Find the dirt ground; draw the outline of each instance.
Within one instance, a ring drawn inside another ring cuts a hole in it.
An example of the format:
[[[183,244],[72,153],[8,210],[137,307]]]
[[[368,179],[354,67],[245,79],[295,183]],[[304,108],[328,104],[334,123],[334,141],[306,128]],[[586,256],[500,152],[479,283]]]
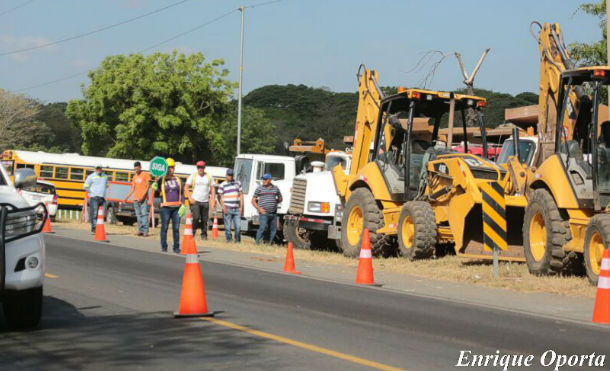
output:
[[[375,258],[373,262],[375,271],[385,271],[425,278],[466,283],[488,287],[505,289],[524,292],[538,292],[558,294],[570,296],[594,297],[597,289],[590,284],[585,277],[537,277],[529,274],[526,264],[522,263],[500,262],[500,279],[494,279],[490,261],[473,260],[449,255],[441,258],[411,262],[403,258]],[[204,246],[231,250],[253,252],[265,255],[278,259],[283,259],[285,255],[285,246],[275,245],[256,245],[251,237],[243,236],[241,244],[227,243],[224,239],[224,233],[221,229],[219,238],[207,240]],[[341,265],[357,268],[357,259],[347,258],[336,252],[309,250],[295,250],[295,260]],[[133,235],[137,228],[131,226],[115,225],[106,224],[106,232],[110,235]],[[66,220],[57,220],[56,224],[66,228],[83,229],[88,229],[90,225]],[[159,229],[154,229],[148,239],[159,240]],[[197,245],[203,246],[202,241],[197,237]]]

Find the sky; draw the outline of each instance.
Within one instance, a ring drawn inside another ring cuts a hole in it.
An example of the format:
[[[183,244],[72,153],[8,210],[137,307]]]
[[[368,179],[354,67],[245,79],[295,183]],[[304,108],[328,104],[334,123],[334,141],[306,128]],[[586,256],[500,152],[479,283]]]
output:
[[[356,72],[360,63],[379,72],[380,85],[418,87],[440,54],[425,55],[433,49],[446,55],[427,87],[439,90],[453,90],[463,87],[461,73],[452,52],[461,52],[467,71],[471,71],[485,48],[492,48],[475,81],[475,87],[514,94],[526,91],[537,92],[539,76],[539,50],[529,31],[530,21],[559,22],[566,42],[592,42],[602,37],[597,18],[577,11],[578,5],[586,0],[367,0],[190,0],[155,14],[88,36],[26,52],[6,55],[2,53],[45,44],[108,26],[178,2],[169,0],[0,0],[0,88],[30,96],[46,103],[82,98],[82,87],[88,83],[86,72],[97,67],[106,56],[139,52],[229,12],[226,16],[193,32],[149,50],[144,53],[179,51],[185,53],[202,52],[207,60],[222,58],[233,82],[238,80],[240,47],[240,5],[246,5],[243,89],[245,93],[268,84],[303,84],[339,92],[357,91]],[[428,62],[415,69],[421,59]],[[76,78],[63,78],[80,73]]]

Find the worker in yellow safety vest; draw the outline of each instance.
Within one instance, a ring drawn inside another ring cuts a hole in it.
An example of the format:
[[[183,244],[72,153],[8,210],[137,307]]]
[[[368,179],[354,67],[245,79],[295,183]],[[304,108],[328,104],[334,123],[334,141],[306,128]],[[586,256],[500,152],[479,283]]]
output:
[[[175,165],[175,161],[171,158],[166,158],[168,169],[166,175],[159,179],[153,184],[153,188],[161,198],[160,212],[161,220],[161,231],[160,235],[161,243],[161,251],[166,253],[168,248],[167,239],[167,235],[170,219],[172,223],[173,241],[173,252],[180,253],[180,238],[179,233],[180,219],[184,214],[186,209],[184,204],[185,200],[184,193],[184,188],[180,179],[174,175]]]

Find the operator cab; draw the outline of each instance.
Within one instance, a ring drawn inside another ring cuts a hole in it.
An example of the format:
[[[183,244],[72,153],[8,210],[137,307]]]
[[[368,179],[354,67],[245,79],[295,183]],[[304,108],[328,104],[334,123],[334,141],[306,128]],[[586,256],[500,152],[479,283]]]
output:
[[[582,206],[594,207],[597,211],[606,207],[610,204],[610,121],[608,121],[608,107],[602,103],[602,91],[607,89],[610,84],[610,67],[590,67],[567,70],[562,72],[558,103],[558,118],[555,129],[555,154],[558,155],[570,176],[568,178],[577,197]],[[569,97],[574,94],[579,95],[576,107],[571,105]],[[573,139],[567,139],[571,133]]]
[[[412,200],[423,190],[426,171],[424,164],[442,154],[457,153],[452,147],[453,127],[455,114],[461,117],[464,134],[466,137],[466,111],[471,108],[478,112],[479,124],[483,141],[483,153],[487,152],[485,129],[480,108],[486,105],[485,98],[445,92],[440,92],[417,89],[399,90],[399,93],[388,97],[382,100],[378,121],[375,146],[373,156],[387,184],[393,199],[404,200]],[[440,126],[447,126],[449,130],[446,136],[439,135]],[[464,151],[468,152],[467,143]]]

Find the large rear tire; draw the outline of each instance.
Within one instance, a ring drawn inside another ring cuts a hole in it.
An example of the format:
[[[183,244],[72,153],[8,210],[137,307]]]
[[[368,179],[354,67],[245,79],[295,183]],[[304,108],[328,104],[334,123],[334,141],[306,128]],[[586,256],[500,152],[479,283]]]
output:
[[[430,204],[422,201],[410,201],[403,205],[399,218],[398,231],[398,248],[401,255],[411,260],[431,258],[434,254],[437,240],[437,232],[435,214]]]
[[[536,189],[533,194],[527,205],[524,216],[523,233],[523,240],[526,260],[530,273],[537,275],[553,275],[561,273],[567,260],[563,247],[571,238],[569,226],[569,222],[562,217],[558,208],[551,194],[545,189]]]
[[[380,255],[385,254],[390,244],[390,236],[375,233],[378,229],[382,228],[384,224],[382,212],[372,194],[367,188],[359,188],[353,191],[344,209],[342,220],[341,239],[341,248],[345,256],[352,257],[359,257],[362,241],[363,229],[368,228],[370,236],[371,248],[373,255]]]
[[[585,234],[584,251],[584,258],[586,273],[589,280],[592,284],[597,285],[598,278],[601,268],[601,263],[604,250],[609,248],[610,244],[610,215],[606,214],[598,214],[591,218],[587,226]]]
[[[6,298],[3,304],[4,315],[8,326],[13,329],[29,329],[37,326],[40,320],[42,312],[43,291],[41,287],[37,288],[21,291]]]

